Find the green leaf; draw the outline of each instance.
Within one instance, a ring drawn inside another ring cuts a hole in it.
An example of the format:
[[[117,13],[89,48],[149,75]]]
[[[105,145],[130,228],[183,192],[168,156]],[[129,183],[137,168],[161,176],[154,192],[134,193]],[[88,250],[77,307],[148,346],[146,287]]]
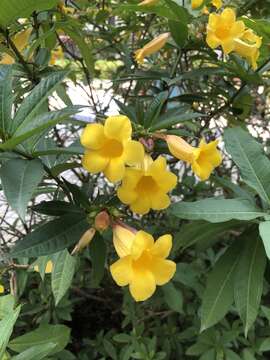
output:
[[[174,117],[165,119],[159,122],[159,121],[155,124],[149,129],[152,131],[154,131],[162,129],[166,129],[172,126],[180,123],[186,121],[194,119],[205,116],[206,115],[200,114],[202,113],[191,112],[185,111],[185,113],[180,114]]]
[[[74,213],[75,214],[83,214],[82,209],[75,205],[64,201],[53,200],[51,201],[44,201],[32,207],[32,210],[42,214],[53,216],[62,216],[62,215]]]
[[[244,181],[258,193],[263,200],[270,204],[270,184],[269,180],[270,176],[270,162],[263,151],[262,145],[257,142],[249,133],[240,128],[234,128],[225,130],[224,136],[226,148],[230,155],[232,156],[233,160],[239,168]]]
[[[38,159],[33,160],[13,159],[12,160],[5,162],[2,167],[0,173],[1,180],[4,192],[8,202],[13,209],[18,213],[22,220],[25,220],[26,210],[28,203],[31,199],[37,187],[43,176],[44,171],[41,163]]]
[[[12,356],[12,360],[39,360],[43,359],[49,355],[57,345],[56,343],[48,342],[49,343],[34,346],[20,353],[20,354],[13,357]]]
[[[28,17],[35,11],[40,11],[49,9],[55,6],[58,2],[58,0],[20,0],[19,2],[16,0],[1,0],[0,21],[1,26],[5,27],[18,18],[24,18]]]
[[[50,354],[54,354],[64,349],[68,343],[70,336],[70,330],[67,326],[63,325],[51,325],[45,324],[47,325],[42,325],[37,329],[26,334],[18,337],[9,342],[8,347],[12,350],[16,352],[22,352],[27,350],[35,346],[47,345],[49,343],[53,343],[57,345],[53,349]]]
[[[104,275],[105,266],[107,249],[106,244],[102,236],[98,233],[96,233],[90,244],[89,248],[92,265],[91,283],[91,287],[96,288],[94,287],[98,287]]]
[[[70,72],[64,71],[59,71],[53,73],[46,77],[41,80],[39,84],[35,86],[31,92],[23,101],[21,105],[16,113],[12,122],[12,133],[17,133],[21,134],[26,125],[32,121],[37,115],[39,110],[44,103],[48,100],[48,97],[64,79],[68,74]]]
[[[82,235],[89,227],[89,225],[86,220],[85,216],[72,214],[68,214],[47,223],[37,228],[22,239],[17,242],[12,250],[11,255],[13,257],[37,257],[52,254],[64,249],[71,245],[76,243],[80,239]]]
[[[13,330],[14,325],[19,315],[20,311],[20,307],[16,307],[18,308],[11,312],[8,312],[0,322],[0,358],[1,360],[5,352],[8,342]]]
[[[70,255],[66,249],[55,255],[54,259],[54,263],[51,280],[52,285],[52,289],[55,300],[55,304],[58,305],[60,301],[63,297],[71,285],[75,270],[76,259]]]
[[[262,242],[257,233],[257,231],[247,233],[244,241],[241,256],[236,270],[236,274],[234,284],[234,296],[237,309],[240,316],[244,324],[245,335],[247,336],[248,331],[256,319],[260,303],[263,287],[263,279],[266,263],[266,258]]]
[[[178,233],[174,237],[173,248],[173,252],[177,252],[180,248],[183,250],[193,245],[198,244],[199,247],[204,247],[204,244],[211,244],[216,241],[226,232],[233,229],[243,225],[242,222],[234,221],[230,221],[223,223],[217,223],[215,224],[203,221],[199,221],[193,222],[183,225]]]
[[[169,208],[168,213],[173,215],[179,218],[185,219],[196,220],[205,220],[214,223],[223,222],[228,221],[233,219],[238,220],[250,220],[261,217],[265,214],[262,212],[251,203],[247,200],[243,199],[222,199],[210,198],[192,202],[179,202],[174,204]]]
[[[2,133],[3,134],[3,138],[7,138],[6,137],[9,132],[11,123],[12,99],[13,101],[12,88],[12,67],[10,66],[3,65],[1,66],[0,67],[0,134]]]
[[[270,221],[264,221],[266,222],[261,222],[259,225],[259,231],[261,238],[262,238],[265,250],[266,255],[270,260]]]
[[[168,24],[169,24],[170,31],[173,38],[177,45],[181,48],[184,46],[188,36],[188,28],[187,24],[188,23],[170,20],[169,20]]]
[[[233,302],[233,279],[238,261],[241,248],[241,243],[239,246],[239,240],[237,240],[219,259],[207,279],[206,289],[205,290],[202,301],[201,318],[201,331],[202,331],[214,325],[226,315]]]
[[[164,296],[165,301],[171,310],[181,313],[183,313],[183,299],[182,292],[178,289],[175,286],[172,282],[171,282],[167,284],[163,286],[162,285],[162,289]]]
[[[4,318],[7,313],[11,312],[14,310],[15,306],[15,300],[14,296],[9,294],[10,295],[1,296],[0,299],[0,319]]]
[[[155,123],[156,118],[158,117],[160,113],[162,108],[168,97],[168,91],[163,91],[156,95],[153,100],[150,104],[147,110],[145,115],[144,124],[146,128],[150,126],[151,126],[152,123]]]

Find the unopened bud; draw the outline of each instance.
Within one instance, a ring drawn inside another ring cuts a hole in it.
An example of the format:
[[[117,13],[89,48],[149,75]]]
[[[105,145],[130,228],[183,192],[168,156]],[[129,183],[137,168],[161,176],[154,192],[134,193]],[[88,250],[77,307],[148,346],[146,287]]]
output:
[[[137,230],[121,222],[119,222],[113,225],[113,243],[116,251],[120,258],[128,255],[130,255],[132,244],[134,239],[137,232]]]
[[[95,229],[99,231],[105,231],[110,225],[110,217],[106,210],[105,212],[105,210],[102,211],[96,215],[95,220]]]
[[[74,248],[71,254],[72,255],[73,255],[84,249],[87,245],[89,245],[94,236],[96,231],[94,228],[90,228],[83,234],[79,241]]]

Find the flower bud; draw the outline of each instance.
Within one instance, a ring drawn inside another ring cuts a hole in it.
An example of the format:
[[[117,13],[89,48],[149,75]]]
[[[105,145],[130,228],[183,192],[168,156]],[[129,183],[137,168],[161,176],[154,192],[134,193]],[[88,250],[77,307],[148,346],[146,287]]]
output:
[[[95,228],[96,230],[101,231],[105,231],[110,225],[110,217],[108,213],[104,210],[97,214],[95,218],[95,224],[94,222]]]
[[[141,64],[145,61],[144,60],[145,57],[157,52],[165,45],[167,41],[170,36],[170,33],[168,32],[166,33],[164,33],[158,36],[148,43],[142,48],[137,50],[135,53],[135,59],[137,62],[137,63]]]
[[[157,4],[159,0],[144,0],[137,5],[142,6],[151,6],[156,4],[156,2]]]
[[[121,222],[120,224],[120,222],[113,225],[113,243],[116,251],[119,257],[123,257],[129,255],[131,250],[131,247],[134,239],[137,232],[137,230]]]
[[[90,228],[83,234],[79,241],[74,248],[71,254],[72,255],[73,255],[79,252],[85,248],[85,247],[89,245],[93,238],[95,234],[96,230],[97,229],[91,228]]]
[[[185,141],[185,140],[178,136],[174,135],[166,135],[165,139],[172,155],[178,159],[185,161],[189,163],[192,163],[194,159],[194,148]]]

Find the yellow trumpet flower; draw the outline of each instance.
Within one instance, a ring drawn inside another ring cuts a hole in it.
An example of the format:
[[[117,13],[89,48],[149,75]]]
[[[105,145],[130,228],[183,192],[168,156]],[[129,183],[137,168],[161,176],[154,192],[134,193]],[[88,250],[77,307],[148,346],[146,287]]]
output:
[[[167,32],[160,35],[148,43],[142,48],[135,51],[135,59],[137,63],[142,64],[143,64],[144,60],[144,58],[157,52],[165,45],[170,35],[171,34]]]
[[[166,158],[159,156],[154,162],[149,155],[145,155],[144,163],[140,167],[134,168],[127,168],[125,175],[122,181],[122,185],[118,188],[117,193],[119,199],[125,204],[130,205],[130,209],[134,212],[142,215],[148,213],[150,209],[157,210],[161,210],[167,208],[170,204],[170,197],[166,194],[176,186],[177,180],[176,175],[167,170]]]
[[[243,36],[245,29],[245,25],[243,21],[237,21],[235,11],[230,8],[225,8],[221,14],[210,14],[208,23],[207,28],[207,34],[206,41],[209,46],[214,49],[221,46],[225,54],[228,54],[234,50],[235,46],[235,40],[240,38]]]
[[[111,116],[106,119],[104,126],[96,123],[87,125],[81,137],[81,143],[86,149],[82,162],[84,168],[91,173],[98,173],[103,171],[105,175],[112,183],[120,180],[123,178],[125,171],[125,165],[135,165],[143,161],[144,153],[143,145],[137,141],[131,140],[132,130],[131,123],[127,116],[119,115],[117,116]]]
[[[115,248],[120,258],[110,266],[110,271],[115,282],[120,286],[125,286],[129,285],[130,292],[135,301],[143,301],[148,299],[154,294],[157,285],[162,286],[171,280],[175,273],[176,269],[176,264],[172,261],[167,259],[172,247],[172,237],[168,234],[159,237],[155,243],[151,235],[143,231],[139,231],[135,233],[125,228],[121,233],[119,227],[113,231],[118,233],[114,238],[114,242]]]
[[[220,151],[217,148],[218,140],[213,141],[207,144],[204,139],[201,140],[198,148],[193,147],[180,137],[172,135],[167,135],[166,138],[167,144],[172,155],[179,159],[191,164],[192,169],[195,174],[203,181],[209,178],[211,173],[216,167],[220,165],[222,158]]]

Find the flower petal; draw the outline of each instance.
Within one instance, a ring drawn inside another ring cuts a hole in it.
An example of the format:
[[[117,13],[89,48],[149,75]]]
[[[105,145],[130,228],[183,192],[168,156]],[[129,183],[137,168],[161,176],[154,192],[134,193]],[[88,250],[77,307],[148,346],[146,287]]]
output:
[[[132,211],[138,214],[143,215],[148,213],[151,207],[151,201],[149,197],[149,196],[144,195],[137,198],[137,199],[135,202],[131,203],[130,207]]]
[[[140,142],[132,140],[129,140],[125,145],[124,150],[124,154],[126,163],[130,165],[134,165],[142,163],[144,158],[144,148],[142,144]]]
[[[233,25],[230,32],[232,37],[238,37],[238,38],[242,36],[245,30],[245,25],[243,21],[236,21]]]
[[[151,198],[151,208],[154,210],[162,210],[167,208],[170,204],[170,200],[169,196],[161,191],[159,191],[159,192],[152,195]]]
[[[120,181],[123,177],[125,172],[125,168],[124,163],[122,158],[121,157],[119,158],[111,158],[107,166],[104,170],[104,173],[106,177],[107,177],[109,181],[114,182]]]
[[[215,34],[209,31],[207,34],[206,41],[210,48],[214,49],[221,45],[221,41],[215,36]]]
[[[103,125],[96,123],[94,124],[90,124],[85,127],[81,136],[81,144],[85,147],[89,149],[98,150],[96,149],[101,149],[105,141],[104,129]]]
[[[114,263],[110,266],[110,271],[115,282],[120,286],[124,286],[128,285],[131,281],[133,277],[132,260],[130,256],[126,256],[126,257],[121,258]]]
[[[136,301],[144,301],[151,297],[155,291],[156,289],[155,279],[153,274],[149,271],[145,271],[135,270],[134,273],[133,278],[129,286],[129,289],[132,296],[135,300]]]
[[[235,22],[236,18],[236,16],[235,11],[231,8],[225,8],[221,14],[221,16],[222,20],[226,22],[227,24],[231,24]]]
[[[154,245],[154,241],[153,236],[141,230],[137,232],[135,237],[134,237],[131,249],[131,255],[134,260],[136,260],[142,255],[143,251],[144,251],[150,248]]]
[[[172,236],[168,234],[167,234],[158,238],[154,244],[151,250],[151,254],[154,256],[159,257],[164,259],[167,258],[171,250],[172,246]]]
[[[151,272],[153,273],[155,280],[156,284],[161,286],[165,284],[171,280],[175,273],[176,269],[176,265],[173,261],[169,260],[159,259],[161,258],[157,258],[152,260]]]
[[[123,226],[117,224],[113,226],[113,241],[114,247],[117,253],[120,258],[130,255],[133,242],[136,235],[137,234],[133,232],[127,228]]]
[[[122,142],[123,141],[130,139],[132,132],[131,122],[130,121],[128,117],[121,115],[117,115],[119,116],[111,116],[106,119],[104,127],[104,132],[105,134],[108,138],[117,140]]]
[[[135,191],[126,186],[120,186],[117,190],[117,195],[121,202],[125,204],[130,204],[136,201],[138,197],[138,193]]]
[[[88,171],[92,173],[97,173],[104,170],[108,164],[109,163],[109,159],[100,155],[98,151],[89,151],[87,149],[83,157],[82,162],[83,167]]]
[[[221,45],[223,50],[226,55],[227,55],[234,50],[235,47],[234,40],[232,37],[227,40],[228,41],[223,41]]]

